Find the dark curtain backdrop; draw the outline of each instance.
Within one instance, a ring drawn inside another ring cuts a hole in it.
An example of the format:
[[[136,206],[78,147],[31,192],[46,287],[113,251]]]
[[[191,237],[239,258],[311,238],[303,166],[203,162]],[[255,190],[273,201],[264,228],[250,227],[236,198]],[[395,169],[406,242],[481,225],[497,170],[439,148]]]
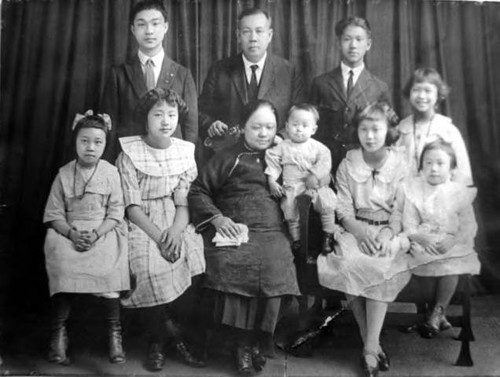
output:
[[[481,223],[480,251],[485,265],[483,277],[490,282],[500,274],[492,270],[490,262],[500,254],[500,141],[498,125],[500,118],[500,4],[421,0],[273,0],[251,1],[207,0],[169,0],[165,2],[169,12],[169,29],[165,44],[166,52],[175,60],[191,69],[199,90],[211,64],[238,51],[235,35],[237,14],[244,8],[258,4],[272,14],[274,33],[271,51],[296,63],[308,83],[315,76],[336,67],[339,56],[334,33],[335,23],[349,14],[368,18],[373,30],[373,46],[366,59],[369,69],[387,82],[392,89],[394,106],[401,116],[409,115],[409,105],[402,95],[402,88],[416,66],[427,65],[437,68],[452,88],[451,97],[442,105],[442,113],[452,117],[468,143],[475,178],[481,194],[477,202]],[[0,196],[0,203],[7,205],[2,212],[3,231],[12,236],[11,259],[14,291],[26,291],[25,299],[47,296],[43,257],[44,229],[41,222],[44,205],[52,181],[59,167],[74,157],[70,140],[70,127],[74,114],[98,106],[109,66],[121,62],[136,49],[127,20],[134,0],[4,0],[2,4],[1,55]]]

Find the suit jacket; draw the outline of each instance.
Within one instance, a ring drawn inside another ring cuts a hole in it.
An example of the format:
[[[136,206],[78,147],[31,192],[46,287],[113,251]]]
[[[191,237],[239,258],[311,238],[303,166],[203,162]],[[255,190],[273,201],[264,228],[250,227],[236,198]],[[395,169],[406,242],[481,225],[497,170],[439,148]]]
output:
[[[320,115],[320,120],[315,138],[322,142],[329,147],[332,153],[333,170],[334,172],[347,151],[353,147],[355,131],[351,124],[354,115],[357,109],[365,107],[369,104],[378,100],[383,100],[390,103],[390,96],[387,84],[373,75],[365,68],[361,73],[353,88],[350,98],[347,98],[340,66],[333,70],[317,77],[312,82],[309,99],[311,103],[318,107]]]
[[[106,155],[110,160],[114,160],[117,156],[119,148],[117,141],[119,137],[135,135],[144,133],[145,124],[135,124],[133,117],[134,109],[139,100],[147,91],[143,73],[139,58],[136,53],[128,62],[111,68],[101,103],[101,111],[108,113],[112,118],[114,131],[111,136]],[[196,143],[198,136],[198,114],[197,91],[193,78],[189,70],[165,56],[156,86],[165,89],[170,89],[178,93],[188,106],[188,114],[172,136]]]
[[[200,136],[203,138],[207,136],[207,131],[212,122],[218,119],[231,127],[240,124],[240,119],[243,107],[248,103],[247,86],[242,55],[239,54],[219,61],[212,66],[204,83],[202,92],[199,98],[200,118]],[[279,124],[283,125],[286,120],[286,113],[291,105],[302,100],[304,88],[302,77],[298,75],[292,64],[286,60],[268,53],[266,59],[259,85],[258,98],[268,100],[273,103],[278,112]]]

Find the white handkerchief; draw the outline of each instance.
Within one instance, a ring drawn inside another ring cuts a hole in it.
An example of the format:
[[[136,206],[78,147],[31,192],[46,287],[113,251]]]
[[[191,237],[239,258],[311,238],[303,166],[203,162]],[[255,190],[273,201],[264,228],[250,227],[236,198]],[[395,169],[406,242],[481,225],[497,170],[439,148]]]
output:
[[[229,237],[222,235],[218,231],[212,240],[215,243],[216,247],[229,246],[238,246],[243,243],[247,243],[249,239],[248,236],[248,227],[244,224],[237,224],[240,229],[240,234],[236,237]]]

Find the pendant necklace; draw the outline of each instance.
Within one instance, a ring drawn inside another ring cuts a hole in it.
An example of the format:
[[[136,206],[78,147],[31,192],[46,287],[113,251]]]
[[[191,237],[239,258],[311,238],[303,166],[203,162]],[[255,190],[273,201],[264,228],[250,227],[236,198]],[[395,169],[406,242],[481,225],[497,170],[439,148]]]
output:
[[[76,178],[77,168],[78,162],[76,161],[74,166],[73,187],[73,193],[76,198],[80,200],[82,199],[86,192],[86,190],[96,171],[100,160],[98,160],[89,178],[85,181],[85,180],[82,172],[82,179],[84,179],[83,191],[81,195],[76,195]]]
[[[415,116],[413,116],[413,135],[414,149],[415,159],[417,168],[417,170],[419,166],[419,162],[420,158],[418,149],[420,142],[420,135],[417,142],[417,136],[416,125]],[[427,140],[430,134],[430,132],[434,118],[434,114],[433,114],[429,122],[428,128],[424,140]]]

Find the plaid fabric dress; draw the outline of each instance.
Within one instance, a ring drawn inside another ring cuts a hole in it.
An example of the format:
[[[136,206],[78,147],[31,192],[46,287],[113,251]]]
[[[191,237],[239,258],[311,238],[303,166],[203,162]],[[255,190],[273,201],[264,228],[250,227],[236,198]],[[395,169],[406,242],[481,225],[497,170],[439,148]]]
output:
[[[125,206],[138,205],[159,229],[164,230],[171,226],[175,217],[176,205],[187,205],[187,195],[191,182],[197,177],[197,170],[194,158],[194,144],[173,137],[171,146],[166,149],[155,149],[148,146],[139,135],[120,139],[123,152],[118,156],[117,165],[122,178]],[[180,258],[173,264],[163,258],[156,243],[136,225],[129,221],[129,260],[131,276],[131,293],[121,301],[125,307],[149,307],[171,302],[181,295],[191,284],[191,277],[204,272],[205,264],[203,253],[203,242],[201,236],[195,233],[194,227],[190,224],[184,232]]]

